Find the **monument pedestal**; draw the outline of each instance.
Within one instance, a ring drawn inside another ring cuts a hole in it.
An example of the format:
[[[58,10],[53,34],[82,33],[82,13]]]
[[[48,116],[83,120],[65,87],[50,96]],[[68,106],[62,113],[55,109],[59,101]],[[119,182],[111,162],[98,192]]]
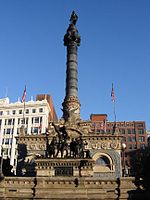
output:
[[[40,159],[36,159],[36,169],[38,178],[40,176],[46,177],[45,176],[51,177],[58,176],[62,177],[66,176],[66,177],[70,176],[79,177],[89,177],[93,176],[93,168],[94,162],[92,159],[88,159],[84,158],[83,159],[79,158],[66,158],[68,159],[62,158],[50,158],[52,159],[47,158],[44,158]]]

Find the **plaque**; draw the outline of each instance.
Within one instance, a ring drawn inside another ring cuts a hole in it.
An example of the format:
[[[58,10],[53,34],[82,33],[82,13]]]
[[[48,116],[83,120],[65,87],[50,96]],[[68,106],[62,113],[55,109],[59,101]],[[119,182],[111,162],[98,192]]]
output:
[[[55,176],[73,176],[73,167],[55,167]]]

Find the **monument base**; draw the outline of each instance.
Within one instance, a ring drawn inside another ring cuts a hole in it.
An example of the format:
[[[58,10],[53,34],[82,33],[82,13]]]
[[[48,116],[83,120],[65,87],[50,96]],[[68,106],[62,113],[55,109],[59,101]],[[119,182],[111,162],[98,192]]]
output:
[[[72,158],[68,159],[62,158],[50,158],[52,159],[47,158],[44,158],[40,159],[36,159],[36,168],[37,176],[41,176],[46,177],[44,176],[53,177],[58,176],[62,177],[66,176],[67,177],[71,176],[78,177],[89,177],[93,176],[93,169],[94,161],[91,159],[84,159],[86,158],[81,159],[75,158],[77,159]]]

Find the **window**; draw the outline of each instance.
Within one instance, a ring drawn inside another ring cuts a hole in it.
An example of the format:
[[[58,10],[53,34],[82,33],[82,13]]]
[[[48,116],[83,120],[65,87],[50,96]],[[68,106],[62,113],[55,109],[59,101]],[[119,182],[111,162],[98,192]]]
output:
[[[11,125],[12,121],[12,119],[8,119],[8,125]]]
[[[127,129],[127,133],[130,134],[131,134],[131,129]]]
[[[128,142],[131,142],[131,137],[128,137]]]
[[[35,117],[34,121],[35,123],[39,123],[39,117]]]
[[[39,111],[40,113],[43,112],[43,108],[39,108]]]
[[[36,109],[32,109],[32,113],[36,113]]]
[[[29,109],[26,109],[26,114],[28,114],[29,113]]]
[[[3,115],[3,111],[0,111],[0,115]]]
[[[136,123],[137,127],[143,127],[143,123],[137,123],[137,125]]]
[[[132,129],[132,134],[136,134],[136,133],[135,129]]]
[[[125,129],[120,129],[121,134],[125,134]]]
[[[38,134],[38,127],[32,127],[31,129],[31,133],[36,134]]]
[[[7,137],[5,140],[5,144],[9,144],[9,139]]]
[[[144,134],[144,129],[138,129],[138,134]]]
[[[145,141],[145,137],[139,137],[139,142],[144,142]]]
[[[16,114],[16,110],[13,110],[12,113],[14,116]]]
[[[2,123],[2,122],[1,118],[0,121],[0,127]]]
[[[11,133],[11,129],[6,129],[6,134],[10,134]]]
[[[22,110],[19,110],[19,114],[22,114]]]
[[[136,142],[136,137],[132,137],[132,142]]]

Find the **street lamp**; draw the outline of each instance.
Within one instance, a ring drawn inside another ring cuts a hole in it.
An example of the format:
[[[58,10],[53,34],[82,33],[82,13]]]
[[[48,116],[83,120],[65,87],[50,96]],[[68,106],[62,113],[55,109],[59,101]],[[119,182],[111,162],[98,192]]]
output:
[[[125,154],[126,144],[124,143],[122,143],[122,175],[124,178],[125,174]]]

